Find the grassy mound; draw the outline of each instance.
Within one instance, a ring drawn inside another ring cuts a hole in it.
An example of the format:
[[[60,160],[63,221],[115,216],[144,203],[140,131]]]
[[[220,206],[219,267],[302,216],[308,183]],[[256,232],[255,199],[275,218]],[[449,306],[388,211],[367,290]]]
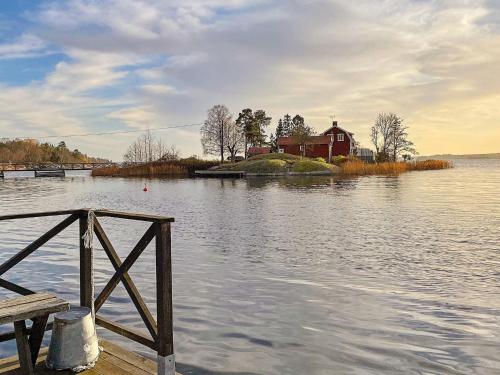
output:
[[[287,171],[287,162],[284,160],[253,160],[249,159],[244,161],[239,162],[233,165],[220,167],[219,170],[228,170],[243,171],[251,173],[283,173]]]
[[[249,158],[248,160],[299,160],[303,158],[300,156],[284,153],[269,153],[271,154],[266,154],[256,155]]]
[[[292,165],[291,171],[293,172],[306,173],[310,172],[327,171],[334,171],[334,166],[325,162],[313,160],[305,159],[304,160],[300,160],[296,162]]]
[[[233,164],[221,166],[218,170],[244,171],[248,173],[267,174],[284,174],[289,172],[298,173],[325,172],[335,172],[336,167],[323,161],[319,157],[315,160],[299,156],[282,153],[273,153],[271,154],[267,154],[254,156],[246,160]]]

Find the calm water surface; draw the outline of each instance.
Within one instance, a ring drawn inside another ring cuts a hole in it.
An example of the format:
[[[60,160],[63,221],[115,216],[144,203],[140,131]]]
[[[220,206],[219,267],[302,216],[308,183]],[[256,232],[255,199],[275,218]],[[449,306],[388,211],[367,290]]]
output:
[[[256,179],[242,180],[192,179],[148,181],[150,192],[142,193],[143,180],[110,179],[72,176],[64,179],[7,178],[0,182],[0,208],[1,214],[87,207],[155,213],[174,216],[173,245],[175,340],[179,371],[190,374],[500,374],[500,161],[457,161],[453,170],[408,173],[397,177],[366,177],[348,180],[326,178],[266,180]],[[52,290],[76,303],[78,296],[77,224],[72,226],[6,274],[7,279],[37,290]],[[2,262],[54,224],[61,218],[0,222],[0,257]],[[103,218],[103,225],[122,256],[126,255],[146,229],[145,224]],[[102,309],[102,314],[124,324],[144,328],[123,287],[119,286]],[[150,247],[130,272],[154,312],[154,253]],[[108,280],[113,270],[100,247],[97,252],[96,282],[98,292]],[[15,354],[14,342],[0,345],[1,355]],[[147,354],[142,347],[130,343],[130,348]],[[101,330],[99,335],[114,339],[111,333]]]

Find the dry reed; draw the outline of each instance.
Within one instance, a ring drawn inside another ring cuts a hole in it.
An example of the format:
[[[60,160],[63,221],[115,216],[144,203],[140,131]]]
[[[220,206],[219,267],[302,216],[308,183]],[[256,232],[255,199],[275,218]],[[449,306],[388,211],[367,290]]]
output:
[[[92,176],[126,177],[185,177],[193,174],[195,170],[201,169],[199,170],[207,169],[218,164],[217,162],[194,159],[183,159],[171,161],[149,163],[137,165],[133,165],[118,167],[116,166],[96,169],[92,171]]]
[[[445,169],[452,167],[452,163],[444,160],[429,160],[409,162],[392,162],[372,163],[374,164],[367,163],[357,160],[352,160],[341,165],[341,173],[347,175],[397,175],[401,173],[409,171]]]

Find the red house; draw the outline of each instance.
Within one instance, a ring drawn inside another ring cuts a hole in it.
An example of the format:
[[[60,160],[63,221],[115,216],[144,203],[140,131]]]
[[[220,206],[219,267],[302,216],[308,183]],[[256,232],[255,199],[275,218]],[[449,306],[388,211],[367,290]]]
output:
[[[247,151],[247,153],[249,157],[252,156],[271,153],[271,147],[249,147]]]
[[[353,133],[347,131],[337,126],[337,121],[333,121],[332,127],[331,127],[319,135],[309,137],[308,141],[304,144],[300,144],[292,137],[280,137],[277,142],[278,146],[278,152],[304,156],[313,158],[317,157],[321,157],[330,162],[332,157],[341,155],[346,156],[353,154],[355,151],[355,143]]]

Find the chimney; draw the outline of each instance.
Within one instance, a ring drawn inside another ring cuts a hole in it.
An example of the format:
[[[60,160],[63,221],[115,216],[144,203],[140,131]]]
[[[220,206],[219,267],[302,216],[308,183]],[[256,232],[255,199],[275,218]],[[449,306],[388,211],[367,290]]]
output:
[[[337,127],[337,122],[335,119],[332,123],[333,128],[334,127]]]

